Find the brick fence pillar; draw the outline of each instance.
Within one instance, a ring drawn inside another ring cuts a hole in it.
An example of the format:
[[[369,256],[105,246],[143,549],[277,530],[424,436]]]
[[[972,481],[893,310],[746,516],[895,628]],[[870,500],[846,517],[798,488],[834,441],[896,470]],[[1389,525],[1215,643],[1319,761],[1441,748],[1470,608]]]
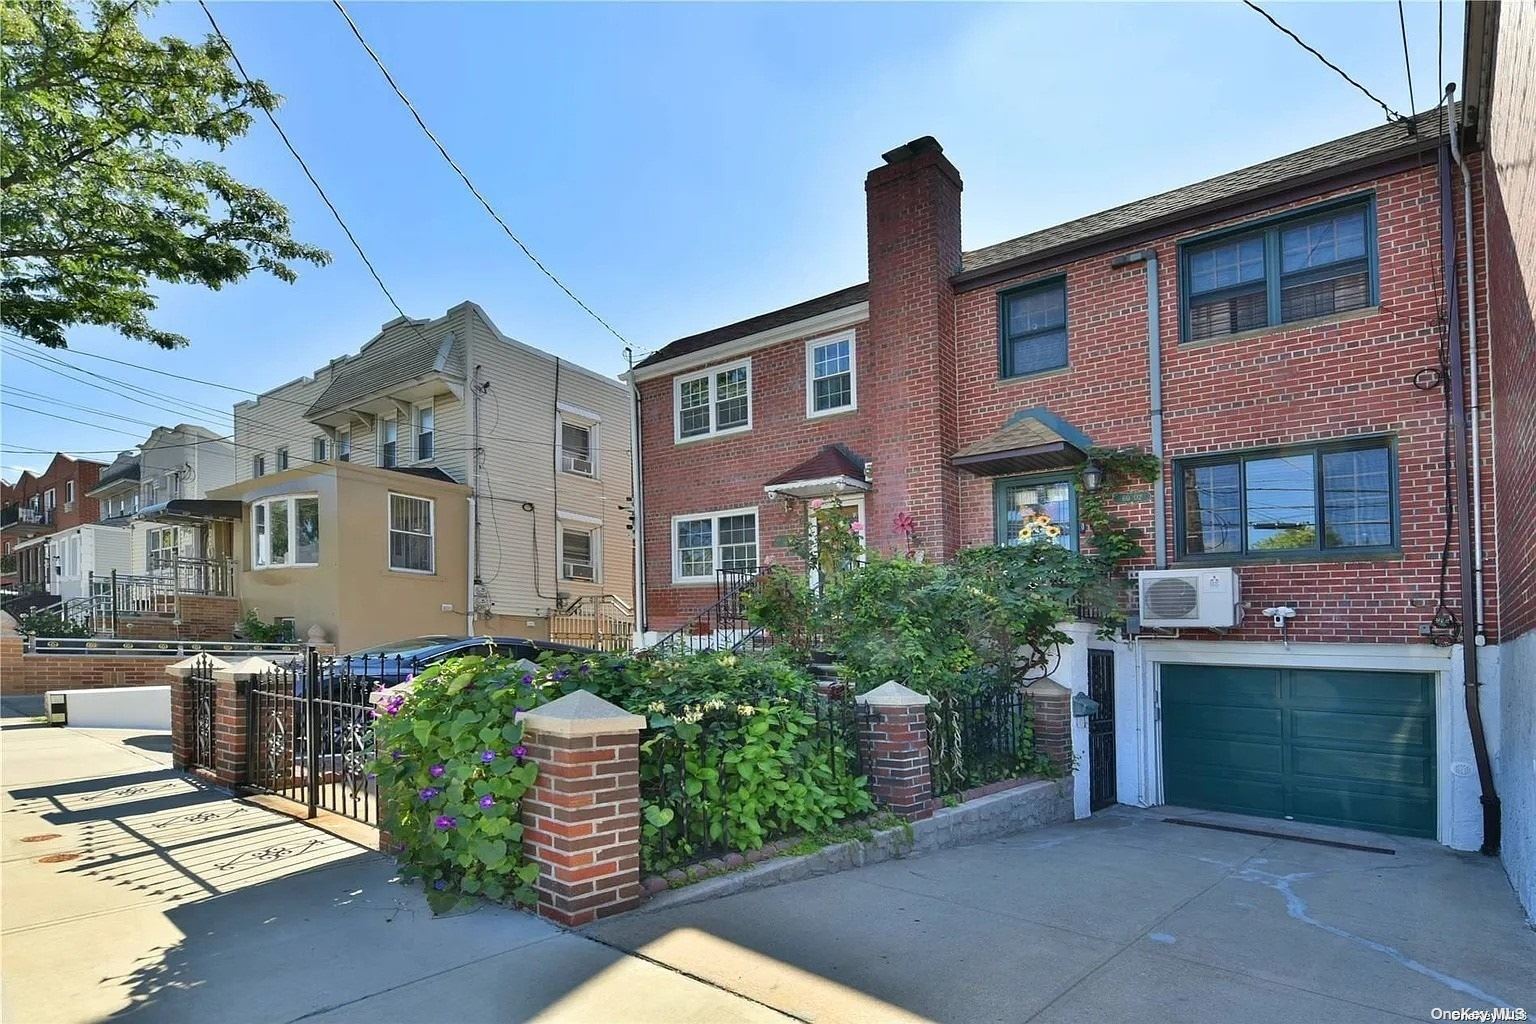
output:
[[[192,731],[194,698],[191,678],[195,672],[209,672],[228,667],[228,663],[221,659],[207,655],[195,655],[165,666],[164,672],[171,678],[170,687],[171,723],[173,766],[178,770],[189,770],[194,759],[195,741]]]
[[[534,786],[521,801],[524,855],[539,866],[537,913],[565,926],[577,926],[630,908],[641,899],[640,853],[639,735],[646,721],[580,689],[519,717],[525,729],[524,746],[540,770]]]
[[[1069,688],[1049,678],[1032,682],[1024,691],[1033,706],[1034,743],[1036,751],[1047,756],[1064,775],[1070,775],[1073,755],[1071,693]]]
[[[859,715],[860,745],[866,756],[865,761],[871,792],[878,804],[908,819],[924,818],[931,813],[932,783],[926,709],[933,699],[892,681],[854,699],[862,711]]]
[[[215,670],[213,775],[220,785],[232,788],[243,787],[248,780],[247,739],[249,716],[249,691],[251,681],[281,668],[264,658],[252,657],[231,663]]]

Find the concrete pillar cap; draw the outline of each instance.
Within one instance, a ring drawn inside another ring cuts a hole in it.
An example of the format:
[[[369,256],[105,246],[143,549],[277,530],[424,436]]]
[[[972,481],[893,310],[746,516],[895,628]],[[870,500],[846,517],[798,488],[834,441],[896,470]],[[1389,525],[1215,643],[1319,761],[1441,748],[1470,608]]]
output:
[[[646,720],[643,716],[629,713],[588,691],[577,690],[534,710],[520,713],[517,718],[530,730],[561,737],[586,736],[621,732],[638,732],[646,727]]]
[[[919,693],[904,685],[892,680],[866,693],[855,697],[856,703],[877,706],[909,707],[914,706],[924,706],[933,702],[933,697]]]
[[[215,671],[215,678],[226,681],[243,681],[275,671],[279,671],[283,668],[276,663],[260,657],[253,656],[230,663]]]
[[[198,668],[205,665],[215,671],[229,667],[229,663],[220,658],[210,655],[198,654],[173,663],[165,667],[166,674],[172,676],[185,679],[190,677]]]
[[[1026,684],[1025,688],[1027,692],[1037,695],[1054,696],[1066,695],[1071,692],[1070,688],[1048,677],[1044,677]]]

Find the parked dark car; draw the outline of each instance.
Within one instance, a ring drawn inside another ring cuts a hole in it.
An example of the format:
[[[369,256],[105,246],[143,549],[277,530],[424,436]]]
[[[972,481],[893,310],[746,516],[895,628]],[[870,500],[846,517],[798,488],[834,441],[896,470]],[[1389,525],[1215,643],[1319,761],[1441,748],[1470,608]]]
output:
[[[320,677],[320,696],[347,699],[340,691],[363,691],[400,684],[427,668],[451,657],[470,655],[489,655],[508,656],[536,662],[543,652],[584,654],[592,651],[588,648],[555,642],[515,637],[458,637],[435,635],[412,638],[376,646],[339,656],[321,664]],[[302,681],[296,695],[303,694]]]

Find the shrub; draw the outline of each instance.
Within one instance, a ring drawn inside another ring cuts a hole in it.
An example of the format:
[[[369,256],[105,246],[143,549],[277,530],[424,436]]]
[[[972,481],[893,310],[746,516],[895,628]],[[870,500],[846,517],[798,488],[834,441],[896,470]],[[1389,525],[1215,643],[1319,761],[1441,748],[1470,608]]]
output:
[[[34,611],[21,616],[18,622],[18,631],[29,636],[51,638],[88,638],[94,635],[88,626],[68,619],[56,612],[48,611]]]
[[[472,656],[446,660],[415,677],[412,693],[393,695],[381,706],[376,723],[376,773],[382,826],[402,845],[401,861],[406,875],[423,880],[432,910],[440,913],[468,895],[532,904],[538,867],[522,858],[520,800],[537,778],[538,766],[524,756],[523,727],[514,716],[547,700],[522,661]]]
[[[253,608],[247,611],[236,627],[236,634],[253,643],[273,643],[290,642],[295,639],[293,623],[285,622],[277,622],[269,623],[261,619],[256,609]]]

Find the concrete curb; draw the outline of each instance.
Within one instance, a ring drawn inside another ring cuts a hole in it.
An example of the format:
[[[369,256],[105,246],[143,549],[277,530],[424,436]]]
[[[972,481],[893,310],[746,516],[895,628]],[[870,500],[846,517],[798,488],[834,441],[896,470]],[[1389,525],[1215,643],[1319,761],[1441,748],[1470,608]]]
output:
[[[930,817],[910,824],[910,839],[906,828],[897,827],[878,832],[868,840],[855,840],[831,845],[804,856],[780,857],[657,894],[629,914],[652,913],[688,904],[916,855],[1073,820],[1073,797],[1070,779],[1038,781],[935,811]]]

